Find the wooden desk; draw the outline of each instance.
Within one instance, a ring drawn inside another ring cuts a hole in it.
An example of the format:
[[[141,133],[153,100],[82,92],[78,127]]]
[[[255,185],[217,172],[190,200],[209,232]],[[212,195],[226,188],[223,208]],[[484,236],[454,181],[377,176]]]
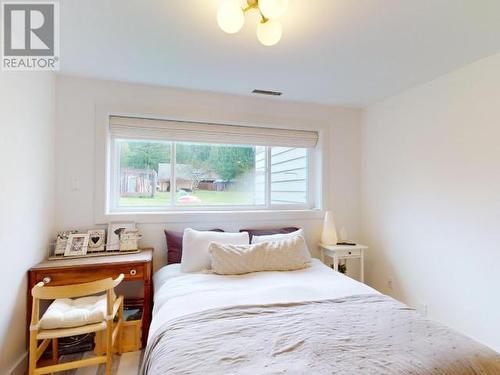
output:
[[[53,286],[75,284],[93,281],[110,277],[115,278],[123,272],[125,281],[143,281],[144,285],[144,300],[142,328],[142,343],[144,348],[146,346],[151,317],[153,297],[152,274],[152,263],[153,249],[144,249],[138,253],[108,256],[71,259],[66,259],[47,261],[42,262],[31,268],[28,272],[28,304],[27,308],[28,320],[28,325],[31,320],[31,310],[32,302],[31,289],[39,282],[48,277],[51,281],[46,285]]]

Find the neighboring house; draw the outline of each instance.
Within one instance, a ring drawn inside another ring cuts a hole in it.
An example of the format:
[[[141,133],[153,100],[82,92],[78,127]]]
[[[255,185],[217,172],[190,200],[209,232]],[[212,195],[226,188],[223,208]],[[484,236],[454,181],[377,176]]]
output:
[[[219,191],[223,191],[227,190],[231,183],[230,181],[226,181],[218,179],[216,180],[214,180],[212,184],[213,188],[211,190]]]
[[[186,164],[176,164],[176,186],[177,190],[182,190],[191,191],[195,188],[202,178],[205,173],[198,172],[194,169],[192,165]],[[157,186],[159,192],[166,192],[170,191],[171,177],[171,163],[160,163],[158,171],[158,182]]]
[[[302,148],[273,147],[271,151],[271,200],[273,204],[299,204],[307,202],[307,165],[308,163],[306,150]],[[255,191],[264,191],[266,182],[264,174],[260,173],[255,175]],[[264,150],[256,152],[256,168],[259,170],[265,167],[266,160]]]
[[[170,181],[171,169],[171,165],[169,162],[168,164],[164,163],[159,163],[158,168],[158,173],[157,190],[160,192],[169,192],[170,190]]]
[[[195,189],[206,190],[213,191],[211,190],[216,190],[214,183],[218,177],[214,171],[196,170],[191,164],[176,164],[176,186],[177,190],[182,190],[191,191]],[[171,163],[159,163],[157,189],[161,192],[166,192],[170,191],[171,177]]]
[[[215,180],[213,179],[204,179],[199,182],[198,187],[199,190],[212,191],[216,190]]]
[[[177,190],[187,190],[191,191],[193,189],[192,170],[192,166],[185,164],[176,164],[176,184]],[[158,191],[163,192],[169,192],[171,184],[171,163],[159,163],[158,170]]]
[[[199,190],[212,191],[217,190],[216,186],[216,182],[219,178],[219,175],[214,171],[207,171],[205,172],[199,176],[198,188]]]

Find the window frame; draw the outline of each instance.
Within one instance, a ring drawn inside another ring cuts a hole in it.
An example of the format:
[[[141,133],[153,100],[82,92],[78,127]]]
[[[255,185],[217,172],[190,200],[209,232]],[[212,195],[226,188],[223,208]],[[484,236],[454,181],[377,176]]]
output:
[[[266,146],[266,181],[265,204],[261,205],[235,205],[231,204],[221,205],[186,205],[186,206],[175,204],[175,193],[170,195],[170,204],[163,206],[119,206],[120,192],[120,148],[116,146],[118,141],[122,140],[159,142],[155,139],[124,137],[115,137],[108,133],[108,144],[109,156],[106,174],[107,175],[106,194],[106,215],[129,214],[163,214],[187,212],[221,212],[276,211],[293,211],[312,210],[316,208],[316,193],[312,179],[316,178],[315,167],[316,148],[306,148],[307,166],[307,179],[306,194],[307,198],[305,203],[291,204],[271,204],[271,149],[278,146]],[[175,178],[176,176],[176,144],[183,141],[171,141],[166,139],[162,141],[170,144],[170,157],[172,186],[174,191],[176,190]],[[215,144],[208,142],[204,143],[200,142],[202,144]],[[255,145],[240,145],[243,146],[257,146]]]
[[[182,229],[186,225],[195,225],[209,228],[215,223],[231,226],[253,223],[257,225],[270,225],[277,222],[293,223],[305,220],[323,220],[325,207],[331,207],[333,181],[330,171],[331,163],[330,159],[333,130],[330,120],[317,111],[306,111],[305,115],[292,118],[281,111],[268,112],[263,109],[256,108],[256,115],[249,116],[247,112],[236,108],[234,112],[228,111],[213,111],[212,107],[199,107],[195,111],[191,107],[185,107],[174,104],[166,106],[164,102],[153,102],[139,96],[132,101],[121,98],[100,98],[94,102],[94,136],[93,181],[86,182],[93,187],[93,205],[87,208],[88,211],[76,212],[75,215],[92,215],[94,225],[105,225],[111,222],[135,222],[139,224],[157,224],[177,226]],[[202,211],[124,212],[111,213],[108,208],[109,180],[108,175],[110,167],[110,120],[111,116],[127,116],[165,120],[173,120],[217,123],[231,125],[263,127],[270,127],[278,129],[311,130],[318,132],[318,140],[309,162],[314,164],[309,177],[310,190],[314,192],[313,208],[309,209],[258,210],[250,209],[246,211]],[[75,180],[80,175],[75,174]]]

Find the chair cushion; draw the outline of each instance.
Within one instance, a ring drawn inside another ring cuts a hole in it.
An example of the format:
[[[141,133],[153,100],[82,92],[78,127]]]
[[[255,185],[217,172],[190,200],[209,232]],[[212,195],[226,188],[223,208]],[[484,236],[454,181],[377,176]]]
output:
[[[98,296],[91,296],[74,299],[58,299],[53,301],[40,320],[40,328],[45,329],[51,329],[77,327],[100,322],[105,321],[107,304],[106,303],[106,294]]]

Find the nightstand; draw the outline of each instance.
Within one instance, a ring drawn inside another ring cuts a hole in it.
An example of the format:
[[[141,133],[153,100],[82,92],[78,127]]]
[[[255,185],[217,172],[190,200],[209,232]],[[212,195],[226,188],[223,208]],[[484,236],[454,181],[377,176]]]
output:
[[[360,263],[360,281],[364,283],[364,251],[368,249],[368,247],[363,245],[358,244],[353,246],[343,245],[326,245],[319,243],[321,260],[325,264],[325,257],[327,256],[332,258],[333,262],[333,267],[335,271],[338,271],[339,260],[350,259],[359,259]]]

